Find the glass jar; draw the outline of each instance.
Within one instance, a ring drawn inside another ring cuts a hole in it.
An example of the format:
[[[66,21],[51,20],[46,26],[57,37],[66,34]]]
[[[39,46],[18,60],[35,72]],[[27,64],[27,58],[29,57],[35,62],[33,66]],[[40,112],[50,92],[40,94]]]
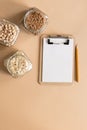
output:
[[[48,22],[48,16],[44,13],[38,9],[34,7],[32,8],[30,8],[26,13],[24,16],[23,20],[23,24],[25,28],[26,29],[32,33],[35,34],[35,35],[40,33],[46,29]]]
[[[32,69],[32,65],[29,59],[23,51],[18,51],[16,52],[8,58],[4,60],[4,65],[7,69],[10,74],[14,77],[16,78],[17,77],[24,75],[24,74]]]
[[[7,20],[3,19],[1,20],[0,21],[0,44],[5,46],[9,46],[8,47],[14,44],[16,41],[20,31],[19,27],[13,23]]]

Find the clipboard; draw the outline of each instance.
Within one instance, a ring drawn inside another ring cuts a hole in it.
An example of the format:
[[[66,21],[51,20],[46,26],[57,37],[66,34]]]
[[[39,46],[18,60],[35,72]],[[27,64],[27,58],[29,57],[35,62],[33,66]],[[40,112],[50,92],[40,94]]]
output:
[[[41,37],[40,54],[40,65],[39,69],[40,67],[39,74],[39,83],[72,83],[73,81],[74,62],[74,52],[75,50],[74,39],[73,37],[69,35],[70,36],[64,35],[44,35]]]

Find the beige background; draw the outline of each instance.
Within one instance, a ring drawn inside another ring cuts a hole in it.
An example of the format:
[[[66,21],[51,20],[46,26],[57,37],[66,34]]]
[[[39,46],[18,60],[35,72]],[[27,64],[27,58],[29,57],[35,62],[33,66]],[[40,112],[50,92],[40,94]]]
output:
[[[87,130],[87,68],[87,58],[86,60],[87,51],[87,0],[0,0],[0,18],[6,18],[18,23],[22,16],[24,11],[30,7],[35,6],[47,13],[49,17],[49,24],[47,30],[43,33],[59,33],[72,34],[75,38],[76,42],[79,46],[79,55],[80,59],[79,63],[80,67],[80,83],[75,82],[71,85],[66,86],[64,85],[39,85],[37,81],[38,79],[38,73],[39,51],[39,36],[35,36],[27,33],[21,28],[21,32],[17,42],[14,47],[7,48],[0,46],[0,130]],[[9,54],[15,50],[15,48],[22,50],[28,55],[31,60],[33,64],[33,68],[31,72],[27,73],[25,76],[18,79],[13,79],[6,71],[3,67],[2,63],[4,58]]]

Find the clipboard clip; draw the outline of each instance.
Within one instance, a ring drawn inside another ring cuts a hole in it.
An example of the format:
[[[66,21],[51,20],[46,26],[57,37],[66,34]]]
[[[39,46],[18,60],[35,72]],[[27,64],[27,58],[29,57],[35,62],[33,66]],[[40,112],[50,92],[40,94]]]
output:
[[[55,43],[50,41],[50,39],[48,39],[48,44],[60,44],[69,45],[69,39],[65,40],[67,41],[63,43]]]

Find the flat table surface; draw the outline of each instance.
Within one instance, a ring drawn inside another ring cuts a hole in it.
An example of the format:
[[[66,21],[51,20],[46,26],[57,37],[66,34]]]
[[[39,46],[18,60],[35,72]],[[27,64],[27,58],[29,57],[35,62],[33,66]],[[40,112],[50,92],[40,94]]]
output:
[[[0,46],[0,130],[87,130],[87,68],[87,61],[86,59],[87,53],[87,2],[86,0],[0,0],[0,18],[4,18],[9,20],[19,25],[21,30],[19,36],[15,45],[11,47],[6,47]],[[79,57],[80,79],[79,83],[75,82],[71,85],[60,84],[56,85],[40,85],[38,82],[39,58],[40,36],[42,35],[34,36],[33,34],[25,32],[25,30],[20,25],[20,21],[23,16],[24,11],[31,7],[37,7],[48,15],[49,19],[49,23],[47,29],[41,34],[72,34],[75,38],[75,43],[78,44],[79,50]],[[7,72],[3,66],[3,60],[11,53],[15,51],[15,49],[22,50],[26,53],[32,62],[34,68],[30,72],[24,75],[23,77],[15,79],[10,76]]]

